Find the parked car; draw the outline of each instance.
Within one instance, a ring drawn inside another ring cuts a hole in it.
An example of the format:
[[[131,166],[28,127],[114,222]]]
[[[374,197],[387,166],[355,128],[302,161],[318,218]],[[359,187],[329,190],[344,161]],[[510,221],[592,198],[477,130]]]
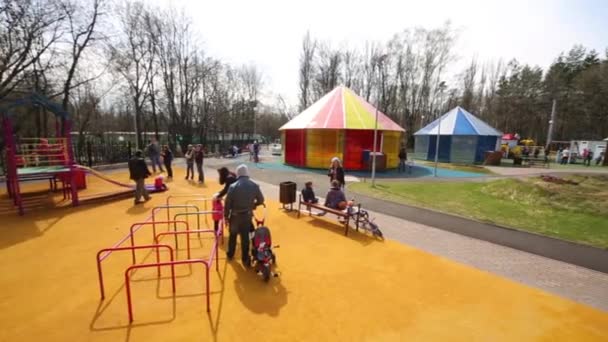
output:
[[[282,155],[282,145],[279,143],[273,143],[272,145],[271,143],[270,150],[272,155]]]

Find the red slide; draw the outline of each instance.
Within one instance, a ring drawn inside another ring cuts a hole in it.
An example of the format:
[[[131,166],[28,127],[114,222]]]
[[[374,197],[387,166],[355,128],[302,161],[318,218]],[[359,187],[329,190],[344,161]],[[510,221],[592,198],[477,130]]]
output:
[[[106,176],[102,173],[88,167],[80,165],[75,165],[76,168],[87,172],[103,180],[118,186],[131,189],[135,189],[135,185],[123,183],[112,179]],[[147,184],[146,187],[147,190],[153,192],[158,192],[167,190],[167,186],[163,184],[162,187],[158,187],[153,184]]]

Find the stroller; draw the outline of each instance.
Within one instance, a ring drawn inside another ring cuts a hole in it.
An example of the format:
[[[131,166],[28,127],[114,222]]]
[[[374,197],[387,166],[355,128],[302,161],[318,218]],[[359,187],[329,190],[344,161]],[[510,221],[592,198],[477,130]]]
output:
[[[276,256],[272,250],[273,249],[271,235],[269,228],[264,225],[266,210],[265,204],[264,207],[264,216],[260,219],[254,215],[254,219],[256,223],[257,227],[256,229],[252,223],[250,233],[250,239],[252,244],[251,248],[252,264],[257,273],[263,277],[264,281],[268,282],[271,275],[278,278],[278,274],[272,271],[272,265],[276,263]],[[280,246],[274,246],[278,248]]]

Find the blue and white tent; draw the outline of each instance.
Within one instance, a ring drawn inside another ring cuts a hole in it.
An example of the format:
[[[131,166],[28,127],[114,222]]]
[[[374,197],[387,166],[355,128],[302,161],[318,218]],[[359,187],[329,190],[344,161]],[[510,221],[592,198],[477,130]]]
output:
[[[417,158],[429,160],[434,160],[435,156],[437,136],[439,132],[440,137],[439,142],[439,161],[444,162],[472,163],[477,162],[482,162],[486,151],[495,151],[499,149],[500,138],[502,133],[460,107],[456,107],[451,110],[415,133],[415,154]]]

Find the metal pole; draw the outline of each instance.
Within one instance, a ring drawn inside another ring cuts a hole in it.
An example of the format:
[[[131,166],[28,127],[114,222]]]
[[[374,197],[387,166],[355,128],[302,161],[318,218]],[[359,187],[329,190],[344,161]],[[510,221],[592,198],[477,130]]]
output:
[[[552,141],[553,127],[554,127],[556,110],[556,100],[554,99],[552,104],[552,108],[551,117],[549,122],[549,126],[548,131],[547,140],[545,148],[545,152],[548,150],[550,145]]]
[[[134,113],[133,117],[135,136],[135,146],[136,150],[140,149],[139,136],[139,131],[137,121],[136,113]]]
[[[379,96],[376,104],[375,117],[374,135],[372,157],[372,161],[371,186],[375,188],[376,161],[377,138],[378,118],[378,108],[380,104],[380,96]],[[381,67],[383,60],[386,56],[387,55],[382,55],[378,60],[378,71],[381,72]]]
[[[253,139],[256,140],[257,140],[256,135],[256,128],[257,124],[256,119],[255,106],[253,109]]]
[[[377,137],[378,117],[378,109],[376,106],[375,117],[374,138],[373,142],[372,163],[372,171],[371,175],[372,181],[372,187],[375,187],[375,181],[376,161],[376,157],[377,141]]]
[[[440,116],[438,124],[438,128],[436,140],[435,162],[434,171],[434,177],[437,177],[438,159],[439,152],[439,148],[440,144],[439,145],[440,137],[440,133],[442,116]]]

